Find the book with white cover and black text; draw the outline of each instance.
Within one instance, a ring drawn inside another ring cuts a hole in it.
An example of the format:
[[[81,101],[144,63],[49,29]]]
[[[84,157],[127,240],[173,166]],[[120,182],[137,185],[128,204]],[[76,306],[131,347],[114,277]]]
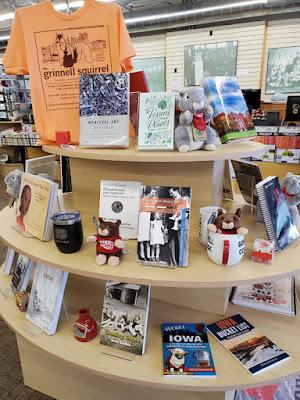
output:
[[[12,276],[11,288],[13,292],[13,293],[25,291],[27,288],[32,270],[33,270],[34,264],[29,258],[19,254],[17,260],[13,269]]]
[[[141,182],[117,181],[100,180],[100,199],[99,216],[107,220],[114,221],[121,219],[120,232],[122,239],[137,239],[138,222],[140,197],[141,195]]]
[[[2,271],[4,275],[10,275],[12,272],[14,268],[18,257],[18,253],[16,253],[16,251],[11,248],[8,248],[7,251],[4,263],[2,267]]]
[[[114,74],[80,75],[80,145],[86,147],[128,147],[129,143],[129,75],[126,73],[112,73]]]
[[[120,282],[107,281],[104,298],[101,323],[100,339],[100,343],[115,349],[121,350],[140,355],[144,354],[146,343],[148,317],[150,294],[150,287],[145,285],[132,284]]]
[[[207,328],[214,337],[251,375],[257,374],[277,365],[290,358],[289,355],[275,344],[259,330],[250,323],[244,319],[241,315],[237,314],[237,315],[232,316],[208,325]]]
[[[41,264],[37,264],[36,267],[32,286],[30,294],[30,298],[26,315],[26,318],[42,329],[49,335],[55,334],[59,318],[62,305],[64,292],[68,276],[68,272]]]
[[[234,288],[231,301],[235,304],[247,307],[281,314],[294,316],[296,314],[295,295],[295,280],[293,277],[289,277],[270,282],[265,282],[239,286]]]
[[[144,264],[169,268],[186,267],[188,263],[189,224],[190,218],[191,188],[187,187],[144,186],[140,204],[138,232],[138,239],[137,258]]]

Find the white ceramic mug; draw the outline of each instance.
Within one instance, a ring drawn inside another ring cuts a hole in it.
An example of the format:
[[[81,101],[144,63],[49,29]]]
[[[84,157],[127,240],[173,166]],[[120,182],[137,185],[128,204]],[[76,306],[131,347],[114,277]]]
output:
[[[207,245],[208,235],[207,225],[214,222],[215,221],[210,221],[211,216],[213,220],[217,217],[219,208],[221,207],[213,206],[208,206],[200,208],[199,225],[199,240],[203,245]],[[214,213],[214,218],[213,216]]]
[[[215,263],[219,265],[227,266],[231,266],[235,265],[241,261],[243,257],[245,250],[245,239],[243,235],[233,234],[222,234],[209,231],[208,234],[207,252],[210,259]]]

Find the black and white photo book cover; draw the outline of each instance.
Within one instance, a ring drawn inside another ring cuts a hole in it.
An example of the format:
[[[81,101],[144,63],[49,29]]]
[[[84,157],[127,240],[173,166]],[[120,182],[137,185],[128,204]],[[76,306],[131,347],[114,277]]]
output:
[[[188,263],[188,251],[189,231],[191,192],[191,188],[187,187],[144,186],[140,203],[140,207],[138,231],[138,238],[137,259],[146,265],[151,265],[170,268],[182,267],[186,267]]]
[[[127,73],[115,73],[113,74],[81,75],[80,78],[80,145],[87,147],[128,147],[129,143],[129,77]]]
[[[122,350],[140,355],[144,353],[145,349],[150,295],[150,287],[146,285],[142,285],[111,281],[107,281],[105,291],[102,314],[100,337],[100,343],[104,345],[109,346],[115,349]]]

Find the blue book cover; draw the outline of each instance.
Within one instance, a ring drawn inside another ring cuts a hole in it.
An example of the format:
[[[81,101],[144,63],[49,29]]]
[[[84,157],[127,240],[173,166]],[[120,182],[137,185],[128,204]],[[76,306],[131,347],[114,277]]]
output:
[[[257,193],[262,214],[265,224],[267,233],[269,240],[275,241],[275,250],[281,250],[283,249],[294,240],[300,236],[297,228],[293,222],[292,217],[285,199],[285,196],[281,189],[278,177],[272,177],[272,176],[265,179],[256,185]]]
[[[213,122],[220,138],[222,145],[232,140],[248,138],[251,137],[256,136],[256,133],[253,122],[236,77],[205,77],[203,84],[206,97],[207,96],[209,103],[212,107],[214,112],[213,117]]]
[[[163,376],[216,377],[216,372],[208,338],[207,331],[205,324],[201,322],[201,323],[162,323],[163,349]]]
[[[250,374],[254,375],[272,367],[288,359],[289,355],[276,345],[261,332],[242,317],[242,316],[238,314],[231,317],[226,318],[215,323],[208,325],[207,328],[210,332]]]

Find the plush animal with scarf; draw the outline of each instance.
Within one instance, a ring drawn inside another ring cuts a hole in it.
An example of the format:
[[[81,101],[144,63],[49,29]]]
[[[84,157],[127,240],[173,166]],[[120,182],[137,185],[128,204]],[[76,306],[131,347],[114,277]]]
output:
[[[176,108],[181,112],[178,125],[175,130],[175,147],[181,152],[187,152],[201,149],[209,151],[215,150],[216,132],[209,124],[213,115],[213,108],[209,105],[204,93],[203,87],[194,87],[192,88],[187,88],[181,91],[179,96],[176,99]]]
[[[298,206],[300,203],[300,175],[295,175],[289,172],[282,180],[281,183],[281,187],[283,192],[291,214],[293,221],[296,226],[299,225],[300,221],[299,215]]]
[[[12,208],[13,204],[17,204],[18,198],[19,200],[19,195],[21,183],[22,171],[16,169],[16,170],[12,171],[7,175],[6,175],[4,179],[4,183],[6,184],[6,193],[10,196],[9,205]]]
[[[118,266],[120,263],[123,254],[123,250],[125,246],[124,242],[121,238],[119,230],[121,222],[119,219],[115,222],[107,221],[101,218],[95,218],[94,216],[93,221],[97,231],[96,235],[87,237],[87,242],[96,244],[96,251],[97,255],[95,260],[98,265],[103,265],[107,263],[111,266]]]
[[[248,233],[248,229],[244,227],[241,227],[241,220],[240,222],[241,214],[241,210],[242,209],[238,208],[235,213],[224,213],[224,210],[220,209],[218,211],[218,215],[216,219],[213,224],[208,224],[207,229],[213,232],[224,234],[232,234],[245,235]]]

